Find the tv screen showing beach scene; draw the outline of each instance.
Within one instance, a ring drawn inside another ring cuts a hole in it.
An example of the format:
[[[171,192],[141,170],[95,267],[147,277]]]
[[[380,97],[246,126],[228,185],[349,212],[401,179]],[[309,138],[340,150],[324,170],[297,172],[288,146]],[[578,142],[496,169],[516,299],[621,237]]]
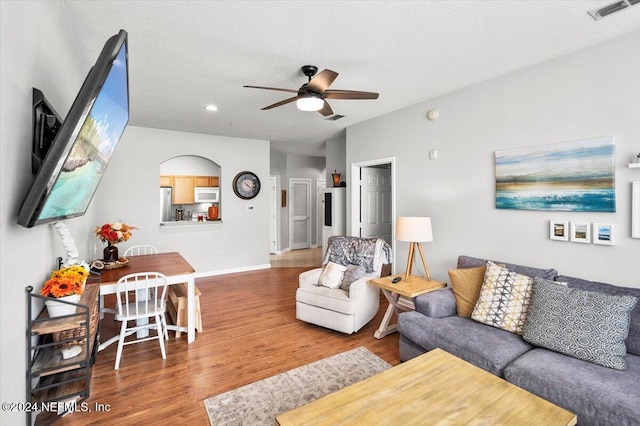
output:
[[[123,133],[129,118],[127,59],[126,41],[121,47],[103,85],[86,117],[39,214],[37,221],[41,222],[56,218],[77,216],[85,213],[115,149]]]
[[[495,156],[496,190],[496,208],[503,209],[542,210],[587,212],[616,212],[614,159],[615,155],[615,144],[613,136],[602,138],[496,151]]]

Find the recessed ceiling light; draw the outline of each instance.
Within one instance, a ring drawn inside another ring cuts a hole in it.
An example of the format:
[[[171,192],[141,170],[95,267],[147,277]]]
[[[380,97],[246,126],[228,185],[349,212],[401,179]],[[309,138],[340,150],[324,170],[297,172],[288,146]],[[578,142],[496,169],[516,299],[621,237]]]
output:
[[[209,104],[204,106],[204,109],[208,111],[217,111],[218,109],[218,107],[212,104]]]

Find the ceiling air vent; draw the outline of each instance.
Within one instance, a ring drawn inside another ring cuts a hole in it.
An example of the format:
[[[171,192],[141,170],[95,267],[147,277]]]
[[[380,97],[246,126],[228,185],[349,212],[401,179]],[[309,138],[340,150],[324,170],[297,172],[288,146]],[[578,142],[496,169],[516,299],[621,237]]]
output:
[[[339,114],[335,114],[335,115],[325,118],[325,120],[335,121],[341,119],[345,117],[344,115]]]
[[[621,0],[599,9],[595,9],[588,11],[588,14],[592,16],[596,20],[598,20],[633,5],[640,3],[640,0]]]

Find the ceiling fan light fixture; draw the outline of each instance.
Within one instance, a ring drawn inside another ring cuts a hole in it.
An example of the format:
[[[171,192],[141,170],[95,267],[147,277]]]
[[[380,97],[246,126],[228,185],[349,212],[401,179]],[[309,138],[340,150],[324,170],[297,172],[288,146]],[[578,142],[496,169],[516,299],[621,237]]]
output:
[[[296,101],[297,108],[302,111],[318,111],[322,109],[324,105],[324,101],[319,94],[310,94],[298,97]]]

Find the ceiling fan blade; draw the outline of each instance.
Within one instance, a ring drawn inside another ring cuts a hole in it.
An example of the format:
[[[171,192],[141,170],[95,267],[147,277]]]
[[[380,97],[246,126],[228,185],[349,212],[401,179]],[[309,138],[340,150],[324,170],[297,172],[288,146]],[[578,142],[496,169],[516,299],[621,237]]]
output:
[[[339,74],[331,70],[326,69],[321,72],[313,77],[307,84],[307,89],[317,93],[321,93],[325,91],[333,82]]]
[[[267,110],[284,105],[290,103],[294,101],[298,98],[296,95],[295,97],[289,98],[273,104],[265,107],[260,110]]]
[[[347,90],[326,90],[323,94],[326,99],[352,99],[356,100],[369,99],[377,99],[379,95],[378,93],[372,92],[355,91]]]
[[[269,90],[280,91],[292,93],[298,93],[298,90],[291,89],[277,88],[269,87],[257,86],[245,85],[242,87],[248,88],[252,88]]]
[[[333,114],[333,110],[332,109],[326,100],[325,99],[323,108],[318,111],[320,114],[326,117],[331,115]]]

